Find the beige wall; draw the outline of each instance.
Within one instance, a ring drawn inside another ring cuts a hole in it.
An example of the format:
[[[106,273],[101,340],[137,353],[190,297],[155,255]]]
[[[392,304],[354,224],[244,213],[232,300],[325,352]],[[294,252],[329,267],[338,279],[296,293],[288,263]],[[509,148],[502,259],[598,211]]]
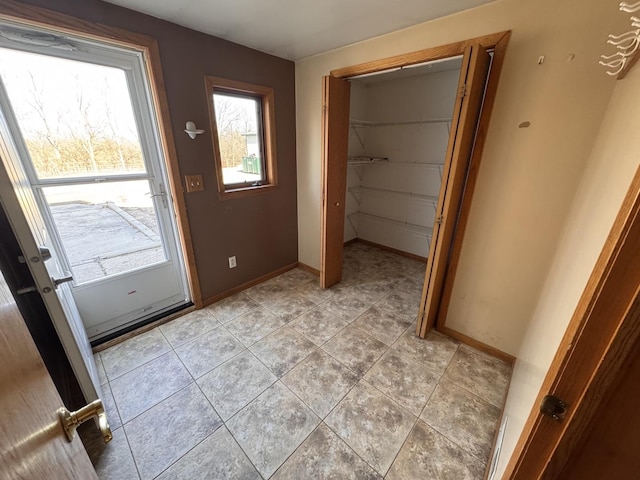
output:
[[[300,61],[296,65],[299,261],[319,268],[320,249],[321,149],[321,76],[336,68],[509,29],[513,31],[504,66],[475,195],[447,326],[516,356],[534,310],[564,222],[614,84],[597,65],[598,55],[602,52],[611,21],[616,19],[616,1],[502,0],[474,9]],[[519,130],[518,123],[530,120],[531,128]],[[536,65],[540,54],[546,57],[543,66]],[[574,61],[567,61],[570,54],[576,55]]]
[[[640,129],[640,68],[636,68],[623,80],[616,82],[616,86],[591,155],[563,229],[556,252],[531,321],[520,349],[508,397],[505,413],[509,418],[498,471],[502,472],[514,447],[558,346],[602,248],[634,174],[640,163],[638,133]]]

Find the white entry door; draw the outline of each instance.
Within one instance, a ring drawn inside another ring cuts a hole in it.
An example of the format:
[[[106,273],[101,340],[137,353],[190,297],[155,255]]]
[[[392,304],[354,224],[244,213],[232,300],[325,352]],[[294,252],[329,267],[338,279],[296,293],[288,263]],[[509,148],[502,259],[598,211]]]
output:
[[[39,216],[48,234],[47,241],[60,269],[60,278],[71,278],[68,287],[90,339],[98,339],[146,319],[185,304],[189,301],[183,260],[181,255],[166,173],[144,61],[141,53],[15,25],[0,25],[0,114],[4,119],[3,141],[14,148],[10,161],[19,162],[22,175],[13,179],[31,189]]]
[[[88,403],[101,398],[100,384],[90,344],[70,291],[50,236],[38,209],[34,196],[29,186],[19,180],[25,176],[21,165],[10,160],[16,155],[12,144],[2,140],[7,129],[7,124],[4,118],[0,115],[0,193],[0,201],[18,241],[23,255],[23,260],[28,265],[35,282],[35,287],[40,293],[86,400]]]

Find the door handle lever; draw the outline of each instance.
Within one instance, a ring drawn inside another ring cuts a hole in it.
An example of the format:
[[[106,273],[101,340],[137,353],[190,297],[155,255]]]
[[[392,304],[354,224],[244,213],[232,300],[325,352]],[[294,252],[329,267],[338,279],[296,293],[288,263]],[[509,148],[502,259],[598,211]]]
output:
[[[74,279],[73,278],[72,274],[68,273],[63,277],[59,278],[53,278],[52,276],[52,281],[56,289],[60,285],[64,283],[70,282]]]
[[[49,248],[44,246],[39,246],[38,249],[39,249],[40,255],[43,261],[46,261],[52,258],[52,256],[51,252]]]
[[[76,429],[79,425],[92,418],[97,417],[98,421],[98,425],[105,443],[108,443],[112,438],[112,434],[101,399],[97,399],[76,411],[72,412],[63,407],[57,411],[62,426],[69,442],[75,438]]]
[[[37,291],[37,289],[34,285],[22,288],[16,290],[16,294],[18,295],[22,295],[28,293]]]

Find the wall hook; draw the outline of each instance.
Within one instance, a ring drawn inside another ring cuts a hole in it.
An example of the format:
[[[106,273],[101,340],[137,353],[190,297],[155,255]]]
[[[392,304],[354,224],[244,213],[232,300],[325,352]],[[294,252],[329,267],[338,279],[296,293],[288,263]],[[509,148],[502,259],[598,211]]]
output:
[[[187,121],[185,127],[186,125],[186,127],[184,131],[188,134],[191,139],[195,139],[197,135],[203,134],[205,130],[201,129],[197,129],[195,123],[192,121]]]
[[[631,13],[635,12],[639,10],[640,10],[640,1],[633,4],[631,4],[627,2],[621,2],[620,5],[620,10],[624,12]]]

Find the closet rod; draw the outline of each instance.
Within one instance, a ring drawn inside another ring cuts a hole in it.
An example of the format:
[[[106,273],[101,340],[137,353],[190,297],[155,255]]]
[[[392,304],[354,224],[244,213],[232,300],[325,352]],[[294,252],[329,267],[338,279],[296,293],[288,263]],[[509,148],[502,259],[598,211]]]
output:
[[[439,163],[417,162],[413,162],[391,161],[386,162],[369,162],[383,165],[394,166],[417,166],[431,168],[440,170],[441,175],[444,165]]]
[[[368,127],[391,126],[418,125],[423,124],[447,124],[451,123],[452,119],[450,118],[439,118],[437,119],[429,119],[413,121],[387,122],[364,121],[358,120],[354,120],[350,122],[350,127]]]
[[[385,163],[389,162],[389,157],[360,156],[349,156],[347,160],[347,165],[365,165],[373,163]]]
[[[437,197],[421,194],[385,189],[369,187],[352,187],[348,189],[353,192],[360,193],[381,194],[386,195],[399,196],[409,198],[420,201],[436,204],[438,200]]]
[[[423,236],[427,237],[431,237],[432,232],[432,228],[427,227],[407,222],[396,220],[391,219],[384,217],[372,214],[361,212],[357,212],[348,215],[348,217],[353,216],[362,217],[372,219],[378,221],[384,222],[404,228],[413,233]]]

